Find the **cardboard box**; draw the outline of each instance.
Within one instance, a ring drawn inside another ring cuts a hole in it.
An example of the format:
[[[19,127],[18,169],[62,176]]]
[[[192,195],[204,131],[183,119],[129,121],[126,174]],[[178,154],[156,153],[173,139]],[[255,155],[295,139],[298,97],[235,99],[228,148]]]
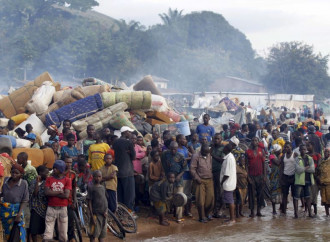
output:
[[[163,113],[155,111],[150,111],[146,113],[147,117],[150,118],[159,120],[164,122],[168,124],[173,123],[174,123],[170,118]]]

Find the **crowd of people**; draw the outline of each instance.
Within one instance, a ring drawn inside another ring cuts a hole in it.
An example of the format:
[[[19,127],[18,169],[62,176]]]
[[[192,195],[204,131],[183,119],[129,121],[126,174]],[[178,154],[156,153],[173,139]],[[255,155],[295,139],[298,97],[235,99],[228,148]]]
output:
[[[118,201],[127,206],[136,219],[140,206],[149,206],[151,212],[159,216],[159,225],[169,226],[168,214],[173,214],[175,223],[184,223],[184,217],[192,218],[192,203],[197,209],[199,222],[204,223],[217,218],[227,218],[223,210],[229,208],[228,223],[233,224],[239,217],[244,216],[243,207],[248,205],[250,217],[263,216],[262,211],[267,199],[272,202],[273,214],[277,213],[277,204],[282,214],[286,214],[289,192],[292,197],[295,217],[298,218],[298,202],[300,201],[310,217],[317,213],[317,200],[319,192],[327,215],[329,215],[330,197],[330,135],[326,120],[314,119],[310,114],[303,120],[286,122],[291,118],[284,111],[278,120],[272,115],[246,124],[238,125],[232,118],[218,134],[209,122],[211,117],[206,113],[203,117],[203,123],[199,124],[189,137],[179,134],[175,136],[167,129],[161,135],[155,130],[152,135],[152,139],[148,142],[133,129],[123,125],[120,131],[121,136],[117,137],[110,128],[106,128],[97,134],[93,125],[87,125],[87,138],[78,140],[69,120],[64,120],[61,133],[56,126],[48,126],[49,140],[43,145],[39,134],[35,133],[31,124],[26,125],[26,130],[14,130],[15,124],[10,120],[7,127],[0,130],[4,134],[31,140],[31,147],[40,149],[49,148],[53,150],[56,160],[51,171],[42,165],[36,168],[32,166],[27,153],[21,152],[17,157],[17,162],[13,162],[10,177],[5,177],[2,189],[0,215],[6,238],[12,241],[37,241],[38,235],[43,235],[43,241],[52,241],[56,224],[59,241],[70,241],[74,238],[72,221],[77,202],[77,193],[87,192],[87,198],[91,219],[90,240],[105,241],[107,230],[106,224],[107,210],[116,211]],[[183,206],[174,206],[174,200],[184,197],[185,202]]]

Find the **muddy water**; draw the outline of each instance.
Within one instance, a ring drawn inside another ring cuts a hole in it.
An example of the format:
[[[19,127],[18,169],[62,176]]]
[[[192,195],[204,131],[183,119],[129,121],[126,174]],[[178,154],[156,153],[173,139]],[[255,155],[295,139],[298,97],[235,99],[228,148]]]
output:
[[[293,219],[293,207],[290,203],[287,215],[283,216],[279,214],[275,215],[271,215],[271,206],[268,206],[261,211],[266,216],[261,218],[257,217],[252,219],[247,217],[239,219],[236,224],[229,226],[225,223],[223,219],[216,219],[206,224],[201,224],[196,220],[198,214],[195,214],[195,219],[186,219],[183,225],[176,224],[174,221],[170,221],[171,225],[168,227],[159,226],[156,219],[141,215],[138,221],[138,233],[134,234],[128,234],[125,240],[128,241],[181,241],[187,241],[191,242],[196,241],[330,241],[330,225],[329,227],[330,218],[325,217],[324,208],[318,205],[318,215],[314,218],[307,218],[300,207],[299,215],[299,219]],[[113,236],[109,235],[111,241],[117,240]],[[248,215],[248,210],[244,210],[245,214]]]

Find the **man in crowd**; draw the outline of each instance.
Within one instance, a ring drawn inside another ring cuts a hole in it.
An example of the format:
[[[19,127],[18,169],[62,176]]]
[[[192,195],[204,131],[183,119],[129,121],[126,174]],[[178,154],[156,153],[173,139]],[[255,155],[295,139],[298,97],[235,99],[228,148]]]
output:
[[[118,189],[117,191],[118,201],[124,204],[133,211],[135,198],[135,186],[133,162],[136,156],[134,147],[133,143],[129,140],[131,135],[132,129],[126,126],[124,126],[120,129],[121,133],[121,137],[114,142],[113,147],[115,154],[115,160],[114,165],[118,166],[118,172],[117,176],[118,180]]]
[[[232,153],[231,154],[232,147],[229,143],[224,147],[223,151],[225,156],[224,155],[224,160],[220,176],[220,180],[223,191],[223,202],[229,206],[229,208],[230,218],[228,222],[232,223],[236,223],[235,216],[235,206],[234,202],[233,193],[236,188],[237,179],[236,172],[236,162],[234,157]]]
[[[204,114],[203,117],[203,124],[199,124],[196,129],[196,133],[199,135],[199,139],[201,142],[202,138],[203,137],[207,137],[208,142],[210,143],[213,136],[214,136],[215,132],[214,127],[209,124],[210,118],[209,114]]]
[[[213,188],[214,186],[214,205],[213,216],[216,218],[220,218],[221,216],[220,212],[222,205],[221,187],[220,184],[220,176],[221,168],[223,160],[223,150],[224,146],[222,144],[222,137],[220,133],[218,133],[214,136],[213,141],[213,143],[211,148],[212,166]]]
[[[196,201],[199,217],[199,222],[205,223],[210,220],[212,220],[212,216],[210,214],[214,204],[214,194],[212,174],[212,159],[209,153],[210,153],[209,146],[205,144],[203,144],[199,153],[194,154],[191,162],[190,171],[194,181],[197,183],[196,188]]]

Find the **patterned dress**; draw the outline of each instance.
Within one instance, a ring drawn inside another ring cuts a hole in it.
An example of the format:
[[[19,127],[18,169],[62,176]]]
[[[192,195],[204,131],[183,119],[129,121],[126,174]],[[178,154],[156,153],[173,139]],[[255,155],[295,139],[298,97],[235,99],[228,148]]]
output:
[[[270,179],[270,187],[271,199],[272,203],[279,204],[281,203],[282,199],[281,193],[280,176],[280,166],[276,164],[274,163],[276,162],[272,162],[271,168]],[[275,155],[271,154],[269,158],[272,161],[275,157],[276,159]]]

